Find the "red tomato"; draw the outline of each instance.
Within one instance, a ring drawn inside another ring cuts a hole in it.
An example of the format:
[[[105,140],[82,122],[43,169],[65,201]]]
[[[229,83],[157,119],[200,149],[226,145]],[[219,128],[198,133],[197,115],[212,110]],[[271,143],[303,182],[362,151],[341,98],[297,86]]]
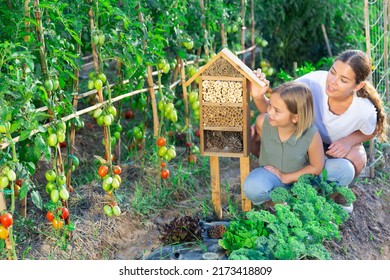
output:
[[[61,211],[62,213],[60,214],[60,218],[63,219],[64,219],[68,218],[69,214],[69,210],[65,207],[62,207]]]
[[[131,110],[124,112],[123,114],[126,120],[127,119],[132,119],[134,116],[134,112]]]
[[[161,178],[165,179],[168,178],[170,173],[169,170],[165,169],[161,170]]]
[[[107,175],[108,171],[108,166],[104,165],[101,165],[98,170],[98,175],[103,178],[104,177]]]
[[[47,220],[51,222],[51,220],[52,222],[54,218],[54,214],[50,211],[48,211],[46,215]]]
[[[13,219],[12,215],[8,212],[3,214],[0,217],[0,223],[6,228],[7,228],[12,225],[13,221]]]
[[[158,137],[157,144],[160,148],[161,147],[166,145],[166,139],[164,137],[160,137],[159,139]]]
[[[166,163],[165,162],[161,162],[161,166],[163,169],[166,165]]]
[[[119,174],[117,175],[121,174],[121,170],[122,171],[120,166],[119,165],[115,165],[114,167],[113,165],[113,173],[115,174]]]

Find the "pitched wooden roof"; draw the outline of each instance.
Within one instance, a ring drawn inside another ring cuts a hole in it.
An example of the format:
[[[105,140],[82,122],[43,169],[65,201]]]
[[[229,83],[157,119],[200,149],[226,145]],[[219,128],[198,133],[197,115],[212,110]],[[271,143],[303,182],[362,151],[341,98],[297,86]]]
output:
[[[224,48],[216,55],[206,64],[202,67],[201,67],[197,73],[188,80],[186,81],[184,85],[187,86],[190,84],[201,74],[211,65],[219,58],[222,57],[225,59],[249,80],[253,83],[254,83],[264,88],[265,84],[265,83],[258,78],[249,67],[236,56],[229,50],[226,48]]]

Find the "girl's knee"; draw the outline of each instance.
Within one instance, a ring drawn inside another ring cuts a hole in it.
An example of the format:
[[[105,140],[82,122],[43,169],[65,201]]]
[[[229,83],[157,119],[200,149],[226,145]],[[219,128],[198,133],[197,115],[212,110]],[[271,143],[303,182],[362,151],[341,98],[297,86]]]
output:
[[[336,182],[340,185],[343,186],[348,186],[352,181],[355,177],[355,170],[354,166],[349,160],[345,159],[327,159],[325,165],[325,169],[327,170],[328,180]]]
[[[355,173],[355,177],[357,177],[365,167],[367,163],[367,154],[365,149],[363,145],[359,144],[352,147],[350,151],[345,158],[347,159],[353,164]]]

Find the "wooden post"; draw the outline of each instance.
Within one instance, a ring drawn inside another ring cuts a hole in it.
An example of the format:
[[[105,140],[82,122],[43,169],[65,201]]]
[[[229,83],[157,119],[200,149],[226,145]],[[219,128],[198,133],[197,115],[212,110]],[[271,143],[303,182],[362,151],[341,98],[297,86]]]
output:
[[[0,212],[7,209],[6,204],[5,198],[3,192],[0,192]]]
[[[220,179],[219,158],[220,157],[214,156],[210,156],[210,169],[211,181],[212,201],[215,212],[217,215],[218,219],[222,219],[221,195]]]
[[[252,47],[255,46],[255,26],[254,9],[254,0],[251,0],[251,45]],[[251,69],[255,69],[256,52],[256,48],[253,48],[252,53]]]
[[[250,160],[249,156],[245,157],[240,157],[240,168],[241,188],[241,195],[242,211],[246,211],[244,212],[251,210],[251,201],[245,196],[243,186],[244,181],[247,176],[250,172]]]

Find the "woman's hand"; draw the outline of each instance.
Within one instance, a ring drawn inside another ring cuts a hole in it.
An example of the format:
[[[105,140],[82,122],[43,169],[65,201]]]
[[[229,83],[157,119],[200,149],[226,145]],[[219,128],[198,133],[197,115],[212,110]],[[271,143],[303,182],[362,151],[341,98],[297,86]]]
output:
[[[265,74],[260,70],[262,69],[258,69],[253,71],[256,76],[267,85],[263,87],[260,87],[251,83],[250,88],[252,94],[252,98],[254,99],[258,99],[262,97],[269,89],[270,82],[267,80]]]
[[[328,150],[324,153],[326,153],[326,155],[336,158],[343,158],[348,154],[352,147],[351,143],[347,140],[346,141],[345,137],[334,142],[330,145],[329,144]]]
[[[287,184],[290,182],[286,182],[285,179],[285,174],[283,173],[278,169],[272,166],[268,165],[269,166],[264,166],[264,168],[275,175],[281,180],[283,184]]]

